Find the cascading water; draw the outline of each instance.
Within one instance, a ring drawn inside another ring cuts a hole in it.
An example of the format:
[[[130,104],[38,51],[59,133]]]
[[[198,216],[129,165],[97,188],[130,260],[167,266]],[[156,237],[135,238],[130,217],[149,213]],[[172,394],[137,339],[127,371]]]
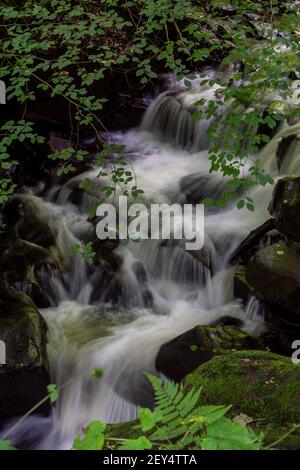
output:
[[[65,257],[71,246],[83,240],[88,240],[94,229],[86,220],[86,209],[94,201],[92,196],[84,196],[76,206],[73,202],[72,192],[83,178],[96,176],[99,170],[93,170],[70,181],[60,188],[54,188],[42,198],[31,195],[24,196],[37,212],[47,220],[56,239],[55,258],[60,269],[50,268],[40,272],[41,282],[49,297],[52,306],[41,311],[49,326],[49,353],[52,381],[60,386],[70,381],[62,390],[58,401],[49,418],[30,417],[12,436],[17,443],[25,438],[37,449],[69,449],[75,436],[90,420],[101,419],[110,423],[136,418],[136,404],[149,402],[151,398],[143,371],[155,372],[155,357],[162,344],[199,324],[209,324],[225,314],[244,320],[244,330],[255,332],[261,322],[254,299],[245,310],[233,296],[233,269],[228,263],[231,253],[251,230],[265,221],[268,216],[267,209],[273,187],[254,188],[251,195],[257,208],[254,213],[238,211],[234,204],[216,212],[207,211],[205,218],[205,246],[198,252],[187,252],[180,240],[171,240],[166,243],[159,240],[147,240],[118,247],[115,251],[122,261],[119,275],[122,287],[118,303],[110,302],[111,286],[103,286],[100,272],[83,261],[80,256]],[[202,197],[213,197],[223,191],[224,181],[219,175],[209,175],[207,122],[195,124],[190,117],[193,104],[201,98],[212,98],[217,89],[205,86],[197,90],[183,89],[162,93],[148,108],[140,128],[112,135],[113,141],[124,144],[128,158],[132,158],[138,185],[144,190],[143,202],[150,203],[198,202]],[[285,125],[261,152],[261,158],[265,167],[276,175],[278,147],[284,138],[290,139],[282,165],[284,173],[294,173],[295,152],[299,149],[299,125]],[[90,377],[88,371],[102,367],[104,374],[100,381]]]

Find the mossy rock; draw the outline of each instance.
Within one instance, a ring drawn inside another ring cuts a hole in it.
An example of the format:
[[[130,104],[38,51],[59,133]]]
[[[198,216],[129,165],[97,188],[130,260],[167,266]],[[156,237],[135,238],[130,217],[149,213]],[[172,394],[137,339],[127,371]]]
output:
[[[184,386],[202,388],[201,399],[201,404],[226,405],[232,405],[231,412],[233,416],[243,413],[253,419],[254,429],[264,430],[268,442],[272,442],[284,434],[292,425],[300,423],[300,365],[293,364],[290,358],[263,351],[247,351],[234,352],[223,356],[217,356],[195,370],[184,379]],[[282,448],[300,448],[300,434],[294,434],[281,444]]]
[[[47,395],[47,386],[50,382],[47,353],[46,349],[47,343],[47,328],[46,323],[28,296],[16,291],[0,279],[0,339],[5,345],[4,352],[5,358],[2,357],[0,365],[0,421],[12,417],[24,414],[39,401]],[[49,410],[49,404],[45,403],[38,411],[46,414]]]

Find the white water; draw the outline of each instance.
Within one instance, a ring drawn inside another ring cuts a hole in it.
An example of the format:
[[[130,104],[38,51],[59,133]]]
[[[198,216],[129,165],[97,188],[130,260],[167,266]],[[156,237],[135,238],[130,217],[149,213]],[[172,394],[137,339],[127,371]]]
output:
[[[136,415],[136,403],[148,403],[149,393],[143,371],[155,372],[155,357],[162,344],[199,324],[211,323],[221,316],[228,315],[244,320],[244,330],[255,333],[260,327],[261,320],[255,300],[251,299],[247,308],[243,309],[238,300],[233,298],[233,269],[227,264],[231,253],[251,230],[265,221],[268,216],[267,208],[274,187],[256,188],[250,192],[256,207],[255,213],[237,210],[234,201],[231,206],[215,212],[207,212],[205,219],[205,242],[204,253],[186,253],[182,243],[163,244],[158,240],[150,240],[119,247],[117,251],[123,261],[121,272],[122,292],[120,305],[111,305],[101,287],[101,271],[88,266],[78,255],[71,259],[65,256],[71,246],[92,231],[84,213],[94,197],[86,196],[77,207],[70,202],[74,188],[87,174],[74,178],[61,188],[55,188],[43,199],[32,196],[26,196],[37,212],[46,218],[56,237],[58,247],[54,254],[60,269],[43,273],[43,282],[53,306],[42,311],[49,327],[49,352],[52,381],[60,386],[72,379],[71,384],[64,388],[50,418],[31,417],[13,435],[16,442],[26,436],[38,449],[68,449],[81,428],[93,419],[115,422],[133,419]],[[193,124],[192,132],[189,110],[195,100],[207,95],[208,91],[205,87],[199,91],[187,90],[174,93],[172,99],[165,93],[150,105],[140,129],[114,134],[113,140],[125,145],[128,158],[132,158],[139,187],[145,191],[142,200],[148,202],[185,202],[183,178],[189,183],[189,176],[204,193],[201,197],[213,197],[222,185],[222,177],[209,174],[206,128],[208,123]],[[300,126],[283,127],[261,153],[264,167],[277,175],[276,152],[282,138],[292,135],[296,138],[289,147],[283,165],[285,174],[295,173],[295,162],[299,146],[297,139]],[[146,280],[139,280],[133,268],[135,261],[141,261],[146,271]],[[89,377],[88,372],[96,368],[102,368],[105,375],[99,380]],[[89,178],[97,175],[96,170],[88,173]],[[153,301],[147,302],[143,292]]]

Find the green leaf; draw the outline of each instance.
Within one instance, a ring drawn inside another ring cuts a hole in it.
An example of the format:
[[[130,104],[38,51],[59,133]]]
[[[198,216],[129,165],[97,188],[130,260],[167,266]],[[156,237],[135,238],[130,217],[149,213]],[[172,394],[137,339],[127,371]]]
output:
[[[139,411],[139,416],[142,429],[143,432],[146,432],[153,428],[160,420],[161,422],[162,416],[156,411],[158,410],[154,410],[154,412],[147,408],[140,408]]]
[[[7,451],[8,450],[16,450],[18,449],[14,448],[9,440],[0,440],[0,451],[3,450]]]
[[[102,377],[103,375],[103,370],[99,368],[98,368],[94,369],[94,370],[90,372],[90,376],[94,377],[98,379]]]
[[[268,127],[272,129],[276,127],[277,125],[276,119],[275,121],[269,114],[267,117],[266,115],[265,121],[264,119],[265,123],[269,126]]]
[[[83,436],[77,436],[74,441],[72,449],[75,450],[100,450],[103,448],[104,440],[104,432],[107,425],[101,421],[92,421],[84,430]]]
[[[80,245],[78,244],[74,244],[74,245],[70,247],[69,251],[69,255],[72,256],[74,256],[78,254],[80,250]]]
[[[201,450],[260,450],[262,443],[262,436],[257,436],[255,435],[245,427],[226,418],[223,418],[207,425],[207,430],[206,435],[200,440]]]
[[[57,401],[58,397],[58,392],[56,384],[49,384],[47,387],[48,395],[49,393],[50,402],[51,404]]]
[[[192,114],[192,118],[194,122],[198,122],[200,121],[202,117],[202,113],[198,111]]]
[[[140,436],[140,437],[136,439],[132,439],[127,441],[119,447],[119,450],[145,450],[150,449],[152,448],[152,444],[150,440],[144,436]]]
[[[206,418],[208,424],[214,423],[214,422],[219,420],[229,411],[232,406],[233,405],[225,406],[220,405],[222,406],[206,405],[208,406],[203,406],[197,409],[197,414]]]

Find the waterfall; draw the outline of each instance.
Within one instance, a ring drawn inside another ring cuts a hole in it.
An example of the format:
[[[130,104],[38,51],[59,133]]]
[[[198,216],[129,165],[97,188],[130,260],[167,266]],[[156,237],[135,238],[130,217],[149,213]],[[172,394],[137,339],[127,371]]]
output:
[[[234,202],[217,211],[207,210],[205,216],[205,242],[202,250],[187,253],[181,240],[146,240],[119,246],[115,251],[122,263],[118,274],[120,293],[116,302],[112,300],[117,285],[102,285],[105,274],[101,268],[90,266],[78,255],[71,258],[66,255],[73,244],[89,239],[95,228],[86,220],[86,211],[95,199],[92,195],[76,197],[77,186],[85,177],[94,178],[99,170],[94,169],[70,180],[61,187],[55,187],[42,197],[30,194],[24,196],[38,214],[46,220],[55,237],[56,244],[52,251],[58,267],[50,267],[39,272],[41,282],[49,297],[52,306],[41,311],[49,327],[49,356],[52,381],[59,386],[71,380],[63,390],[49,418],[31,417],[14,432],[13,441],[20,442],[26,435],[37,449],[68,449],[81,428],[93,419],[101,419],[109,423],[135,419],[138,404],[150,404],[151,396],[143,371],[155,372],[155,357],[163,343],[200,324],[209,324],[226,314],[243,320],[245,331],[255,331],[261,320],[255,298],[244,309],[233,295],[233,283],[234,269],[227,264],[231,253],[253,228],[263,223],[268,217],[267,209],[274,187],[256,187],[249,192],[256,206],[255,212],[240,212]],[[221,175],[209,173],[207,129],[211,121],[194,122],[191,116],[194,109],[194,103],[202,98],[213,99],[219,87],[198,86],[191,89],[180,84],[157,97],[150,105],[139,128],[113,134],[110,139],[125,146],[125,152],[132,161],[139,187],[145,190],[141,200],[146,203],[198,202],[204,197],[212,197],[221,193],[224,186],[224,179]],[[278,153],[284,139],[289,139],[281,165],[280,174],[298,174],[300,124],[285,124],[262,150],[260,156],[263,166],[278,178]],[[98,380],[87,374],[95,368],[103,368],[104,377]],[[105,184],[100,177],[94,185]]]

